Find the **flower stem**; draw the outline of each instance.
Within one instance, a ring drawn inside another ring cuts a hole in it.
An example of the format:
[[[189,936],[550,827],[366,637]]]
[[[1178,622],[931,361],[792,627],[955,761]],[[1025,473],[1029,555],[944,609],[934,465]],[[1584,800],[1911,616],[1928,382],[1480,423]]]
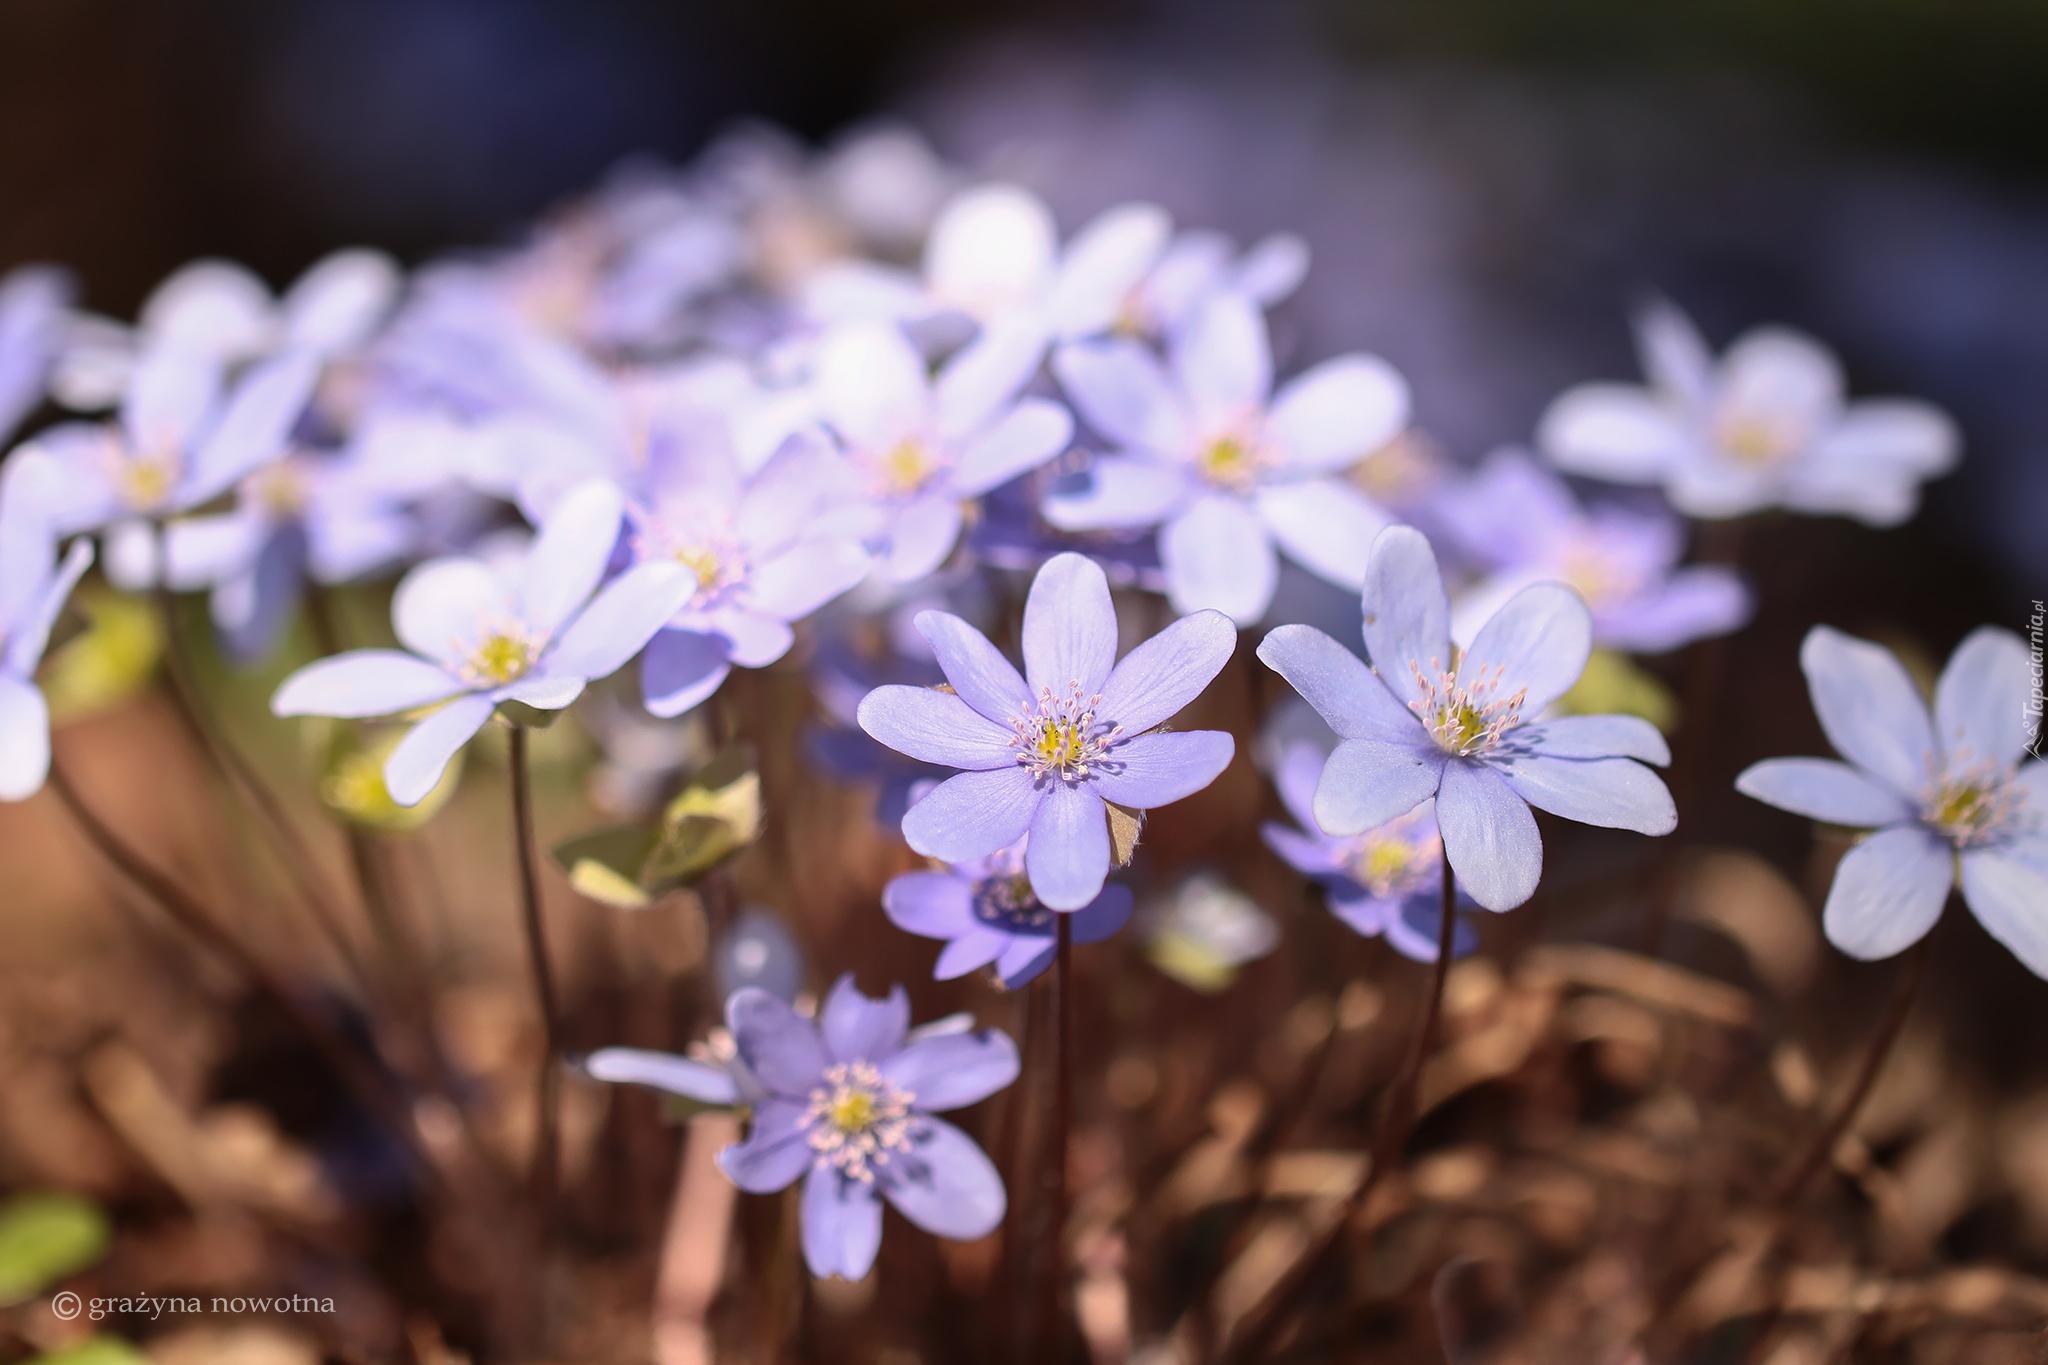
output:
[[[1289,1310],[1324,1272],[1343,1245],[1345,1234],[1383,1175],[1392,1167],[1417,1124],[1420,1077],[1439,1023],[1446,981],[1455,946],[1455,878],[1446,850],[1442,858],[1442,882],[1437,954],[1423,1016],[1395,1081],[1364,1178],[1342,1202],[1318,1241],[1242,1320],[1241,1326],[1219,1359],[1219,1365],[1238,1365],[1268,1358],[1270,1343],[1284,1324]]]
[[[1056,946],[1052,980],[1055,1082],[1045,1178],[1050,1215],[1042,1277],[1038,1329],[1039,1347],[1030,1358],[1034,1362],[1055,1362],[1067,1359],[1067,1333],[1062,1302],[1066,1270],[1066,1240],[1070,1211],[1068,1164],[1074,1073],[1074,993],[1071,972],[1071,915],[1056,912]]]
[[[536,995],[543,1022],[544,1046],[536,1087],[536,1136],[531,1198],[544,1225],[548,1219],[555,1199],[558,1159],[560,1020],[557,994],[541,913],[537,857],[533,828],[526,729],[513,725],[509,738],[511,796],[523,919]]]

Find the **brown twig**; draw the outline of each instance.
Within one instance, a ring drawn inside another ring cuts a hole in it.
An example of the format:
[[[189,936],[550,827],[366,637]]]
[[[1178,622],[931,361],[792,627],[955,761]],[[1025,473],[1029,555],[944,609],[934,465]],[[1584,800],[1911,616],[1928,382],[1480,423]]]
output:
[[[1074,1071],[1074,1044],[1071,918],[1065,914],[1056,914],[1056,945],[1053,972],[1053,1015],[1055,1083],[1043,1181],[1051,1220],[1045,1231],[1045,1262],[1041,1267],[1039,1316],[1034,1331],[1038,1345],[1031,1358],[1034,1363],[1064,1361],[1068,1355],[1068,1335],[1063,1305],[1066,1270],[1065,1242],[1070,1213],[1068,1166]]]
[[[559,1140],[559,1061],[562,1045],[558,997],[542,919],[537,855],[533,827],[526,729],[515,724],[509,732],[510,782],[516,853],[520,883],[522,917],[538,1005],[542,1016],[544,1047],[536,1088],[536,1132],[531,1196],[543,1227],[549,1219],[556,1192]]]

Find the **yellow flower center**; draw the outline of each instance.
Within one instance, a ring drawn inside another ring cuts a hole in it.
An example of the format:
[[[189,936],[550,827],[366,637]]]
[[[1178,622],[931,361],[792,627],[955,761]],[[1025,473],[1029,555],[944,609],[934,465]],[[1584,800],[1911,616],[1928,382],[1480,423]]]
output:
[[[1257,446],[1243,437],[1235,434],[1223,436],[1212,441],[1200,453],[1196,464],[1200,474],[1213,485],[1238,491],[1248,490],[1254,483],[1259,469],[1264,462]]]
[[[309,501],[310,482],[304,469],[294,461],[286,459],[260,470],[245,480],[244,493],[273,519],[294,520],[303,514]]]
[[[546,642],[544,636],[531,634],[519,623],[510,623],[493,629],[479,642],[469,649],[459,675],[474,688],[502,686],[523,677],[537,660]]]
[[[821,1076],[822,1084],[811,1091],[803,1125],[818,1168],[834,1168],[848,1178],[871,1184],[875,1178],[874,1168],[887,1165],[893,1152],[907,1148],[912,1125],[910,1105],[916,1096],[884,1078],[870,1062],[858,1061],[831,1066]]]
[[[906,437],[873,459],[873,472],[882,492],[888,495],[905,496],[921,491],[942,466],[942,460],[924,442],[914,437]]]
[[[169,496],[176,481],[178,462],[174,453],[141,454],[121,462],[117,481],[120,495],[128,506],[140,512],[159,509]]]
[[[1468,682],[1461,682],[1455,672],[1443,670],[1434,658],[1427,674],[1416,660],[1409,663],[1419,696],[1408,704],[1443,750],[1454,755],[1470,756],[1493,749],[1505,733],[1520,724],[1520,710],[1527,693],[1526,686],[1509,695],[1501,696],[1502,668],[1498,664]]]
[[[877,1111],[875,1096],[863,1090],[843,1088],[830,1100],[827,1113],[830,1123],[844,1133],[862,1132],[872,1125]]]
[[[1778,464],[1797,452],[1803,434],[1796,423],[1767,414],[1732,412],[1724,415],[1716,425],[1715,437],[1720,448],[1734,463],[1752,467],[1763,467]]]
[[[1092,767],[1102,760],[1121,733],[1122,726],[1099,727],[1094,710],[1101,697],[1085,695],[1079,682],[1073,682],[1064,696],[1057,695],[1047,686],[1012,722],[1015,733],[1007,743],[1016,753],[1018,761],[1036,778],[1052,775],[1069,782],[1088,778]]]

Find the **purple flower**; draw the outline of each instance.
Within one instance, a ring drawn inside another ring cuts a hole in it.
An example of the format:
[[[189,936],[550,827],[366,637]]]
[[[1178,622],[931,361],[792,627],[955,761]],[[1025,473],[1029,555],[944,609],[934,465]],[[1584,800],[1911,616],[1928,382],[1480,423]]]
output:
[[[942,1237],[969,1241],[993,1231],[1006,1213],[1006,1192],[994,1165],[966,1133],[932,1114],[971,1105],[1010,1084],[1019,1074],[1018,1050],[1006,1034],[993,1030],[908,1036],[909,1004],[900,985],[881,1001],[863,996],[848,973],[834,985],[815,1024],[766,992],[746,988],[728,1000],[727,1017],[739,1060],[763,1088],[746,1141],[719,1153],[720,1168],[744,1191],[769,1194],[803,1178],[801,1217],[804,1255],[813,1275],[861,1279],[870,1271],[880,1244],[883,1197],[920,1228]]]
[[[1435,797],[1437,820],[1454,873],[1479,905],[1494,911],[1510,910],[1533,895],[1541,875],[1542,847],[1531,805],[1572,820],[1660,835],[1674,829],[1677,815],[1668,789],[1643,763],[1668,763],[1668,749],[1653,725],[1637,717],[1608,715],[1531,720],[1579,680],[1590,654],[1591,616],[1577,593],[1559,583],[1524,588],[1481,627],[1468,650],[1452,652],[1448,602],[1430,544],[1413,528],[1396,525],[1374,540],[1363,593],[1364,635],[1374,668],[1311,626],[1283,626],[1266,635],[1258,654],[1310,702],[1343,740],[1331,755],[1313,799],[1314,824],[1333,837],[1363,833]]]
[[[1363,580],[1366,547],[1388,518],[1351,485],[1330,475],[1391,439],[1407,421],[1407,386],[1385,362],[1360,353],[1333,358],[1298,377],[1269,399],[1272,363],[1264,315],[1243,295],[1223,294],[1208,299],[1173,341],[1170,372],[1141,344],[1121,339],[1062,346],[1052,369],[1084,419],[1119,448],[1094,460],[1086,490],[1053,492],[1043,505],[1048,520],[1065,530],[1161,525],[1160,548],[1171,603],[1182,613],[1211,607],[1247,625],[1263,616],[1274,594],[1278,570],[1274,540],[1305,568],[1342,586],[1357,587]]]
[[[419,565],[402,580],[393,599],[393,628],[406,650],[358,649],[305,666],[286,679],[271,700],[275,715],[385,716],[447,701],[406,735],[388,758],[384,776],[394,802],[415,805],[436,785],[451,756],[477,732],[501,702],[551,710],[567,707],[589,680],[609,675],[630,660],[687,598],[696,580],[674,562],[638,565],[597,591],[618,536],[622,500],[611,484],[594,480],[563,498],[522,561],[506,573],[471,557],[449,556]]]
[[[50,369],[58,348],[71,289],[69,279],[62,271],[46,266],[27,266],[0,276],[0,442],[4,442],[17,425],[41,403]]]
[[[1274,781],[1285,806],[1302,828],[1298,830],[1276,821],[1263,822],[1260,831],[1266,844],[1287,863],[1325,888],[1331,912],[1361,935],[1382,936],[1403,955],[1419,962],[1436,960],[1442,894],[1441,841],[1432,800],[1363,833],[1338,838],[1322,833],[1314,818],[1313,801],[1327,758],[1315,743],[1296,742],[1281,757]],[[1455,952],[1462,954],[1477,946],[1477,934],[1462,922],[1457,926]]]
[[[1630,652],[1657,653],[1741,627],[1751,614],[1750,596],[1736,572],[1722,566],[1675,567],[1683,550],[1682,525],[1667,512],[1631,509],[1612,504],[1582,509],[1567,483],[1520,451],[1494,453],[1469,480],[1435,498],[1436,517],[1463,551],[1489,569],[1489,575],[1460,595],[1453,614],[1452,637],[1463,640],[1521,589],[1539,581],[1561,581],[1579,592],[1592,612],[1594,643]]]
[[[883,890],[883,908],[892,922],[908,932],[948,941],[934,968],[934,979],[949,980],[992,963],[1006,989],[1016,989],[1044,972],[1056,951],[1054,912],[1039,901],[1026,874],[1025,847],[1021,844],[941,870],[914,871],[894,877]],[[1107,884],[1092,902],[1074,913],[1071,938],[1080,945],[1112,937],[1129,920],[1134,900],[1128,887]]]
[[[1194,699],[1227,661],[1235,645],[1235,629],[1219,612],[1200,612],[1175,623],[1116,664],[1117,622],[1104,574],[1093,562],[1070,552],[1049,560],[1034,580],[1023,618],[1024,677],[977,630],[948,612],[921,612],[915,624],[933,646],[953,692],[893,685],[877,689],[862,701],[857,718],[869,735],[916,759],[966,770],[944,782],[905,814],[902,831],[913,850],[948,863],[965,863],[1009,847],[1031,833],[1025,860],[1037,899],[1054,910],[1077,911],[1095,900],[1108,873],[1111,850],[1105,801],[1140,810],[1175,802],[1207,786],[1230,763],[1234,740],[1222,731],[1167,733],[1154,730]]]
[[[1932,717],[1910,675],[1890,651],[1822,625],[1810,630],[1800,652],[1814,707],[1828,740],[1849,762],[1810,758],[1769,759],[1747,768],[1735,785],[1747,795],[1816,820],[1875,831],[1843,856],[1823,910],[1824,931],[1834,946],[1859,959],[1887,958],[1918,941],[1931,929],[1958,880],[1965,902],[1984,927],[2036,974],[2048,978],[2048,764],[2039,756],[2041,715],[2038,659],[2012,631],[1980,626],[1957,647],[1936,684]]]
[[[44,457],[28,455],[10,460],[0,481],[0,800],[19,801],[39,791],[47,774],[50,755],[49,713],[45,699],[34,680],[52,626],[76,582],[93,560],[90,541],[76,541],[59,564],[46,509],[64,472]]]

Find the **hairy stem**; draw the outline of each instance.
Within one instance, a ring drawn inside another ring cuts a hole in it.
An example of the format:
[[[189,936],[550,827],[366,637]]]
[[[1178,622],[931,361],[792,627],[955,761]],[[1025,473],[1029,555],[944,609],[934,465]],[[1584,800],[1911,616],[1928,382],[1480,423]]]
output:
[[[558,999],[541,912],[537,857],[532,819],[530,778],[525,728],[514,725],[509,739],[511,796],[523,920],[538,1005],[543,1021],[544,1047],[536,1087],[536,1136],[532,1186],[533,1203],[545,1223],[555,1199],[559,1140],[558,1061],[562,1047]]]

